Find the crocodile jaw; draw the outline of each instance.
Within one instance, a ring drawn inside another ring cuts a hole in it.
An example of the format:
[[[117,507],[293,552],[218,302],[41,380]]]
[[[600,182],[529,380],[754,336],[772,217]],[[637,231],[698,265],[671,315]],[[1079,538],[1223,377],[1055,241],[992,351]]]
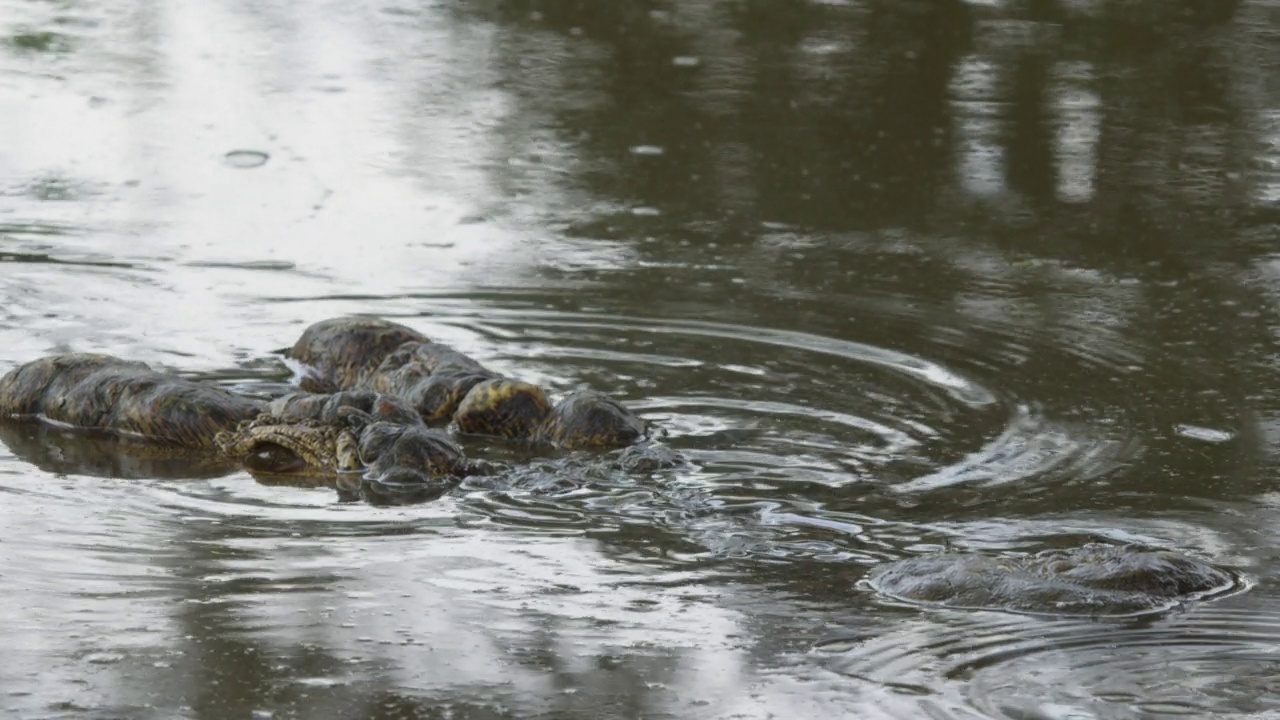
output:
[[[219,433],[214,440],[218,450],[227,457],[243,464],[252,472],[282,475],[329,475],[361,471],[363,467],[359,460],[357,439],[349,429],[324,425],[293,422],[287,423],[271,417],[260,417],[240,426],[236,430]]]

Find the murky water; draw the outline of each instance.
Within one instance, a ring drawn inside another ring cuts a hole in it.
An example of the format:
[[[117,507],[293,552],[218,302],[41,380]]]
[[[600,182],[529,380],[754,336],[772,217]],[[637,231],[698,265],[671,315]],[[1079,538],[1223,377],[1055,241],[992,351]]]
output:
[[[1280,718],[1280,472],[1280,6],[1270,0],[1096,3],[684,2],[33,2],[0,2],[0,370],[54,351],[106,351],[264,396],[281,392],[289,374],[275,354],[312,321],[351,312],[396,318],[501,370],[563,391],[584,386],[611,393],[662,427],[687,464],[650,473],[622,472],[592,456],[532,459],[429,504],[391,509],[338,501],[332,489],[266,485],[226,468],[122,463],[104,448],[36,428],[6,429],[0,454],[0,708],[19,718],[621,717]],[[871,566],[933,550],[1032,551],[1094,540],[1137,541],[1194,554],[1249,577],[1248,591],[1147,619],[1112,622],[910,607],[858,584]]]

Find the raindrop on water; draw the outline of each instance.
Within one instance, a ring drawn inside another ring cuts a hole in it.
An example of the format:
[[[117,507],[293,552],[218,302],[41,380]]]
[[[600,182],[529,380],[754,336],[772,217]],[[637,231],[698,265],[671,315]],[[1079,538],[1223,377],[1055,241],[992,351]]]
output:
[[[1234,433],[1227,431],[1205,427],[1186,424],[1180,424],[1175,427],[1175,431],[1181,436],[1206,442],[1219,443],[1230,441],[1235,437]]]
[[[97,652],[85,656],[85,661],[91,664],[110,664],[118,662],[124,659],[124,655],[118,653],[104,652]]]
[[[232,167],[240,169],[248,169],[260,167],[268,161],[269,155],[264,152],[252,150],[235,150],[227,153],[224,157],[226,164]]]

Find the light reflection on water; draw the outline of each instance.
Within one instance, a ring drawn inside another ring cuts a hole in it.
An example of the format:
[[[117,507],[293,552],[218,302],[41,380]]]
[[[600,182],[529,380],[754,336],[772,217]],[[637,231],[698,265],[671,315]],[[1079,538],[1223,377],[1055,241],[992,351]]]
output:
[[[0,448],[0,626],[0,706],[22,717],[764,717],[1155,717],[1178,713],[1274,717],[1275,584],[1273,382],[1274,88],[1266,73],[1280,61],[1270,6],[1244,1],[1229,22],[1204,33],[1153,19],[1156,43],[1106,44],[1133,26],[1072,8],[1046,22],[1006,21],[987,5],[847,3],[525,4],[38,4],[0,3],[0,369],[58,350],[107,351],[263,395],[281,392],[289,373],[272,354],[314,320],[355,311],[400,319],[506,372],[564,391],[585,385],[615,395],[658,424],[688,463],[649,474],[620,471],[606,457],[532,458],[483,442],[468,449],[514,462],[505,476],[471,481],[439,502],[400,509],[338,503],[331,488],[264,485],[238,472],[132,462],[26,428]],[[1099,538],[1180,548],[1260,578],[1249,592],[1133,627],[908,608],[874,596],[857,582],[875,564],[931,550],[1031,551]]]

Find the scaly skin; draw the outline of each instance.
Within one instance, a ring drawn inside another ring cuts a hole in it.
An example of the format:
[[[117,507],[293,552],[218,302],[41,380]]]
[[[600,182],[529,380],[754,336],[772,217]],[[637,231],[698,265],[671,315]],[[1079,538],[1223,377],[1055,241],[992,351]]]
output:
[[[430,429],[421,424],[407,425],[373,420],[367,416],[353,420],[358,438],[355,448],[359,459],[366,467],[364,478],[386,485],[414,486],[424,480],[435,480],[441,478],[458,478],[473,474],[484,474],[488,470],[483,464],[469,462],[464,456],[461,448],[440,431]]]
[[[253,420],[247,421],[233,430],[220,432],[216,437],[217,448],[221,454],[238,462],[254,474],[283,475],[331,475],[344,472],[358,472],[361,467],[355,454],[351,449],[354,442],[348,429],[312,421],[284,421],[278,417],[264,414]]]
[[[108,431],[165,445],[189,448],[213,449],[216,434],[257,416],[265,407],[261,401],[239,396],[218,387],[158,373],[142,363],[127,361],[105,355],[75,353],[48,357],[19,366],[0,379],[0,419],[39,418],[76,428]]]
[[[596,447],[625,447],[636,443],[645,437],[647,429],[644,421],[611,398],[591,391],[580,391],[566,395],[536,429],[534,433],[534,439],[568,450]]]
[[[569,394],[553,407],[540,387],[531,384],[507,379],[496,379],[477,384],[464,398],[453,418],[460,432],[471,434],[488,435],[548,444],[566,450],[593,448],[626,447],[643,439],[646,432],[645,422],[610,397],[590,391],[581,391]]]
[[[552,406],[542,389],[536,385],[504,378],[499,378],[478,383],[466,394],[453,416],[454,421],[461,433],[495,436],[516,439],[531,439],[535,437],[539,428],[552,412]]]
[[[430,342],[407,342],[387,356],[382,362],[358,387],[401,398],[417,409],[428,426],[447,424],[465,395],[477,384],[499,377],[471,358],[443,344]]]
[[[340,317],[317,322],[307,328],[286,356],[305,366],[308,371],[300,381],[301,389],[312,392],[321,393],[363,388],[368,378],[387,356],[407,342],[427,342],[426,336],[404,325],[375,318],[359,317]]]
[[[439,483],[442,478],[457,478],[476,472],[476,467],[466,459],[460,447],[442,433],[427,428],[413,410],[395,398],[357,391],[326,395],[295,393],[272,402],[269,412],[217,436],[218,450],[259,474],[361,474],[365,480],[384,482],[393,477],[397,483]]]
[[[294,392],[274,400],[267,406],[267,412],[286,423],[297,421],[316,421],[326,424],[337,424],[347,412],[344,408],[352,408],[386,421],[413,424],[422,422],[412,407],[395,397],[366,391],[341,391],[330,394],[319,394],[304,392]]]
[[[341,317],[321,321],[308,327],[286,356],[307,368],[300,381],[300,389],[320,393],[350,390],[365,390],[401,398],[413,405],[429,425],[442,425],[448,422],[465,394],[476,384],[498,376],[471,358],[445,345],[431,342],[422,334],[398,323],[368,317]]]
[[[454,421],[460,432],[549,444],[564,449],[629,446],[641,440],[647,431],[644,422],[616,401],[594,392],[573,393],[553,407],[543,390],[535,385],[501,377],[473,359],[441,343],[431,342],[402,325],[368,318],[337,318],[312,325],[304,333],[289,356],[313,366],[313,374],[343,390],[366,390],[401,398],[416,410],[430,427]],[[386,350],[396,340],[410,337],[393,349]],[[333,368],[358,368],[339,373]]]
[[[43,358],[20,366],[0,378],[0,420],[43,420],[78,429],[108,433],[127,443],[134,455],[175,458],[184,454],[203,461],[219,458],[237,463],[257,475],[301,477],[359,475],[365,480],[435,488],[446,487],[452,479],[477,471],[455,443],[438,431],[428,430],[413,409],[398,399],[369,392],[345,392],[328,395],[294,393],[268,403],[234,394],[218,387],[159,373],[140,363],[97,354],[67,354]]]
[[[543,443],[566,449],[631,446],[645,435],[645,423],[616,402],[596,393],[573,393],[554,406],[538,386],[498,376],[471,358],[403,325],[378,319],[353,317],[327,320],[308,327],[288,355],[308,368],[301,385],[337,389],[329,394],[295,393],[268,403],[234,394],[215,386],[158,373],[144,364],[103,355],[76,353],[47,357],[22,365],[0,378],[0,419],[42,419],[73,428],[101,431],[137,441],[135,447],[197,450],[235,461],[258,473],[310,475],[363,471],[366,477],[420,477],[457,476],[476,470],[449,439],[420,425],[454,422],[461,432]]]
[[[381,420],[354,407],[346,406],[337,411],[342,427],[312,420],[280,422],[280,418],[264,415],[233,432],[220,434],[223,452],[239,461],[259,479],[269,481],[273,478],[324,475],[334,477],[339,491],[378,504],[428,501],[440,496],[465,476],[490,472],[485,464],[468,462],[460,448],[441,432],[427,428],[419,419],[410,424]]]

